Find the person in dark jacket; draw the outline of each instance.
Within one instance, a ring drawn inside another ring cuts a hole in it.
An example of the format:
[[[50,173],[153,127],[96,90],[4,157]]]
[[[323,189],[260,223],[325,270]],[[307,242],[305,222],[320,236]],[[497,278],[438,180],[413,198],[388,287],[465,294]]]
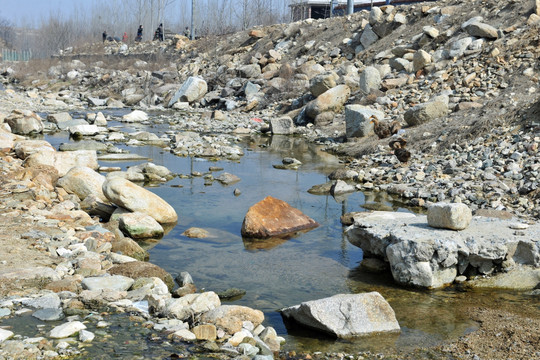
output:
[[[102,35],[103,42],[105,42],[107,39],[107,33],[105,30]]]
[[[137,35],[135,41],[139,42],[142,41],[143,33],[143,27],[144,26],[140,25],[137,31]]]
[[[164,40],[163,25],[161,22],[160,24],[156,30],[154,36],[153,40],[157,40],[162,41]]]

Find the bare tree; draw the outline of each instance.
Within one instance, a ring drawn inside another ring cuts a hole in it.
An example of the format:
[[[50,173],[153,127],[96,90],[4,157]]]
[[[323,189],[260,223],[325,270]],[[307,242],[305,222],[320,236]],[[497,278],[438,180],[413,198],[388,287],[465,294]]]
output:
[[[6,45],[11,46],[13,45],[15,38],[15,34],[13,25],[9,20],[2,18],[0,18],[0,37],[1,39]]]

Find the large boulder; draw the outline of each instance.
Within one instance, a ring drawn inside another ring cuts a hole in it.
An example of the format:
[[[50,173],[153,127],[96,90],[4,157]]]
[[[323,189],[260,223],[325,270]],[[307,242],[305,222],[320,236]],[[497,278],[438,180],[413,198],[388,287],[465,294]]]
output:
[[[63,112],[59,113],[50,114],[47,116],[47,120],[55,124],[60,124],[58,123],[65,122],[73,120],[72,119],[71,115],[67,112]]]
[[[345,231],[350,243],[363,249],[366,255],[380,258],[389,263],[394,280],[400,284],[425,288],[437,288],[452,283],[457,275],[472,274],[490,275],[496,273],[505,259],[521,266],[540,267],[540,247],[536,240],[540,234],[540,225],[529,226],[526,230],[516,233],[515,228],[524,227],[510,221],[483,217],[473,217],[469,226],[464,230],[456,231],[434,228],[428,225],[427,216],[392,212],[373,212],[354,215],[354,224]],[[506,268],[505,271],[513,271],[515,268]]]
[[[144,112],[140,110],[135,110],[130,113],[127,114],[122,117],[122,121],[127,122],[139,122],[148,120],[148,115]]]
[[[23,140],[17,141],[14,145],[14,149],[16,154],[19,158],[24,160],[29,156],[35,153],[48,152],[53,152],[56,150],[50,144],[50,143],[44,140]]]
[[[498,32],[496,28],[490,25],[478,21],[474,21],[464,26],[465,30],[467,31],[469,35],[476,37],[491,39],[498,39]]]
[[[19,140],[19,141],[24,139],[24,137],[10,133],[0,128],[0,150],[3,151],[8,152],[12,150],[15,145],[15,142]]]
[[[262,72],[260,66],[257,64],[251,64],[249,65],[244,65],[239,67],[238,70],[238,76],[244,78],[256,78],[260,76]]]
[[[43,126],[40,116],[30,111],[19,112],[14,111],[10,116],[6,117],[5,122],[10,126],[12,133],[22,135],[38,134],[43,132]]]
[[[139,212],[135,212],[131,213],[126,213],[119,216],[119,227],[126,235],[134,239],[162,238],[164,231],[163,227],[152,217],[146,214]]]
[[[80,136],[92,136],[100,133],[100,128],[96,125],[84,124],[80,124],[82,125],[71,126],[69,127],[69,131],[71,135]]]
[[[313,96],[317,97],[337,85],[336,81],[340,78],[334,71],[322,74],[316,76],[310,80],[310,91],[313,95]]]
[[[177,221],[178,217],[174,209],[166,202],[158,196],[151,192],[127,180],[120,177],[112,177],[104,182],[102,188],[105,195],[111,202],[119,206],[134,212],[138,211],[149,215],[161,224],[166,223],[172,223]]]
[[[306,107],[306,114],[309,118],[314,119],[321,113],[330,111],[337,112],[342,108],[345,102],[349,99],[350,93],[350,88],[346,85],[339,85],[331,89],[318,96],[315,100],[311,101]]]
[[[171,275],[166,271],[162,268],[156,265],[147,262],[139,261],[134,261],[128,262],[122,264],[118,264],[109,269],[108,272],[113,275],[120,275],[128,277],[132,279],[136,280],[140,278],[155,277],[161,279],[167,286],[170,292],[174,287],[174,281]]]
[[[371,26],[372,25],[367,25],[364,29],[360,38],[360,42],[363,47],[367,48],[374,43],[379,39],[379,37],[373,30]]]
[[[67,174],[70,169],[74,167],[87,167],[94,170],[98,168],[97,156],[96,151],[90,150],[77,150],[79,151],[61,152],[50,152],[50,151],[35,153],[29,156],[26,160],[26,167],[32,167],[36,165],[48,165],[52,166],[58,170],[58,175],[61,177]]]
[[[318,223],[297,209],[292,207],[284,201],[269,196],[261,201],[249,208],[242,225],[241,232],[242,236],[249,238],[254,238],[263,239],[273,237],[284,237],[299,231],[310,230],[320,225]]]
[[[204,323],[211,323],[222,329],[229,334],[232,335],[237,332],[242,330],[244,321],[249,321],[256,327],[264,321],[264,315],[262,311],[249,308],[249,307],[234,305],[222,305],[210,311],[203,314],[200,320]]]
[[[59,179],[58,184],[60,186],[69,193],[75,194],[81,201],[91,195],[95,195],[102,203],[108,203],[108,200],[103,193],[102,186],[105,181],[105,177],[92,169],[87,167],[74,167],[65,175]]]
[[[444,99],[445,97],[440,96],[431,101],[417,105],[407,110],[404,114],[404,118],[409,126],[414,126],[426,123],[438,118],[445,116],[449,112],[448,105],[448,98]]]
[[[466,204],[460,203],[436,203],[429,206],[427,216],[428,224],[433,227],[455,230],[462,230],[468,227],[472,219],[472,211]]]
[[[283,309],[281,313],[284,318],[293,320],[307,327],[327,333],[340,338],[346,338],[386,332],[400,332],[400,327],[397,321],[393,310],[385,299],[377,292],[359,294],[340,294],[327,298],[304,302],[298,305]]]
[[[347,138],[360,137],[366,137],[374,134],[373,125],[370,121],[370,117],[374,115],[379,119],[384,119],[384,113],[378,110],[372,109],[374,108],[354,104],[352,105],[345,105],[345,111],[346,133]]]
[[[272,118],[270,121],[270,130],[272,134],[289,135],[294,133],[294,123],[292,119],[288,116],[281,116],[283,117],[276,118]]]
[[[180,89],[176,92],[167,105],[170,107],[174,105],[177,101],[184,102],[193,102],[198,100],[202,98],[207,93],[208,89],[206,81],[198,77],[189,77],[183,84]]]
[[[364,70],[360,75],[359,84],[360,90],[365,94],[369,94],[373,90],[378,90],[381,85],[381,77],[378,69],[372,66],[367,66]]]

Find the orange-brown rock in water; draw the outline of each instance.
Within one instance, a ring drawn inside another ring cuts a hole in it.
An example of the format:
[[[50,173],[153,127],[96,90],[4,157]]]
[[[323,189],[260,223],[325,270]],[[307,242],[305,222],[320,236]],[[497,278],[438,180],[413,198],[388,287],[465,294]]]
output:
[[[243,222],[241,232],[244,237],[263,239],[273,237],[284,237],[292,233],[299,231],[309,230],[319,226],[318,223],[298,210],[292,207],[284,201],[268,196],[263,200],[252,206],[248,211]]]

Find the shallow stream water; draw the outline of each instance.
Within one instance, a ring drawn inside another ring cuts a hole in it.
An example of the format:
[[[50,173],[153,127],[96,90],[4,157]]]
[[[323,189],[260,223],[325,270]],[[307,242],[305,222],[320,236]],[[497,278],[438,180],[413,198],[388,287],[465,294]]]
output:
[[[362,259],[362,250],[350,245],[344,236],[340,216],[347,212],[376,208],[398,211],[407,211],[382,193],[353,193],[344,200],[336,200],[332,197],[308,194],[307,190],[314,185],[325,183],[330,172],[340,166],[338,159],[299,138],[278,136],[271,137],[259,136],[254,138],[246,137],[243,143],[245,154],[239,161],[211,161],[196,158],[178,157],[158,147],[148,146],[130,147],[128,151],[151,158],[153,163],[165,166],[175,173],[188,175],[195,171],[208,174],[209,167],[222,167],[223,171],[239,176],[242,181],[226,187],[215,181],[211,186],[205,185],[204,177],[176,178],[164,184],[148,188],[169,202],[176,209],[180,220],[162,239],[150,245],[150,261],[175,275],[183,271],[190,272],[199,290],[221,291],[230,288],[244,289],[247,293],[242,298],[226,303],[250,306],[264,311],[267,325],[273,326],[287,341],[283,349],[306,351],[378,351],[436,344],[440,341],[455,338],[475,329],[477,325],[466,318],[464,311],[466,307],[477,304],[494,305],[498,302],[514,302],[519,305],[530,301],[530,297],[520,294],[500,292],[462,292],[452,288],[430,292],[405,289],[394,285],[390,273],[374,274],[360,270],[359,263]],[[319,334],[286,328],[277,310],[284,307],[341,293],[357,293],[366,291],[379,291],[392,305],[402,329],[401,335],[370,337],[352,341],[327,339]],[[320,223],[320,227],[288,240],[253,242],[242,238],[240,232],[242,221],[249,207],[269,195],[284,200]],[[283,157],[293,157],[304,163],[298,171],[276,169],[271,165],[280,164]],[[212,235],[205,239],[191,239],[181,234],[190,227],[204,228]],[[45,136],[55,147],[68,139],[64,133]],[[99,162],[103,166],[120,166],[124,168],[141,162]],[[242,193],[237,197],[232,193],[237,187]],[[167,129],[159,127],[147,131],[163,131]],[[214,172],[216,178],[222,172]]]

